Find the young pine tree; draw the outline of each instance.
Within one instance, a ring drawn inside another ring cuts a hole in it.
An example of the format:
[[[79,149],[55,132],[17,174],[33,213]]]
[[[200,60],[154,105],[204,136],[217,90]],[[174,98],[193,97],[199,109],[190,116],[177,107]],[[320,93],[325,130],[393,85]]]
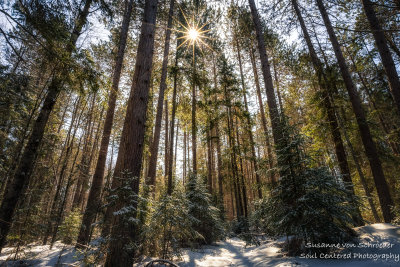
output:
[[[281,178],[277,186],[271,193],[270,197],[260,200],[256,205],[252,220],[254,226],[275,236],[293,236],[288,244],[288,254],[297,254],[302,250],[304,243],[338,243],[351,239],[352,233],[351,227],[354,223],[352,217],[356,208],[350,204],[348,196],[349,186],[341,180],[331,175],[325,167],[310,167],[311,159],[304,151],[305,142],[301,135],[295,133],[294,129],[285,123],[283,134],[288,142],[277,147],[279,160],[282,164],[280,168]]]

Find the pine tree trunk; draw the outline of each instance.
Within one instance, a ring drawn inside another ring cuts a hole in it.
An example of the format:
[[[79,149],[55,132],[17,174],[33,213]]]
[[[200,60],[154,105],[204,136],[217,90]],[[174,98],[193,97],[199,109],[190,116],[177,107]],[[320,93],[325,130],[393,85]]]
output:
[[[365,193],[373,215],[375,220],[375,222],[380,222],[379,216],[372,198],[371,191],[368,186],[367,181],[362,170],[358,156],[356,153],[354,148],[347,133],[346,129],[344,126],[343,119],[341,118],[345,118],[345,113],[342,107],[341,114],[342,116],[338,115],[338,120],[343,131],[346,142],[349,148],[360,179],[362,185]]]
[[[397,72],[396,67],[387,43],[385,35],[380,24],[373,7],[373,3],[369,0],[362,0],[363,7],[368,21],[374,37],[376,46],[380,55],[383,67],[386,73],[393,98],[396,104],[399,115],[400,115],[400,80]]]
[[[174,188],[173,173],[173,161],[174,155],[173,151],[174,143],[174,135],[176,110],[177,106],[176,100],[177,96],[178,63],[178,51],[176,52],[175,61],[175,66],[174,81],[173,86],[172,107],[171,119],[170,136],[168,158],[168,162],[165,163],[168,164],[168,179],[167,194],[170,195],[172,194]],[[178,43],[179,45],[179,40]]]
[[[261,119],[261,121],[264,132],[266,143],[269,170],[270,169],[271,171],[274,167],[272,152],[270,138],[268,131],[267,124],[262,97],[258,73],[255,58],[254,51],[252,47],[250,49],[250,56],[255,82],[257,97],[258,100]],[[275,179],[272,171],[270,173],[271,184],[275,182]]]
[[[94,127],[93,116],[96,98],[93,94],[90,107],[87,116],[85,130],[84,142],[81,160],[79,168],[78,185],[81,185],[80,190],[76,190],[75,192],[73,204],[73,209],[78,207],[80,203],[80,193],[84,186],[85,182],[88,178],[89,172],[89,168],[88,164],[90,157],[89,153],[90,147],[92,140],[93,131]]]
[[[373,140],[366,118],[365,113],[362,107],[360,98],[357,91],[350,74],[348,67],[346,63],[336,36],[325,8],[321,0],[316,0],[319,9],[325,25],[337,59],[345,85],[349,95],[350,99],[360,132],[361,138],[370,164],[378,194],[380,204],[385,222],[389,222],[392,220],[393,216],[391,212],[391,206],[393,206],[393,201],[391,197],[387,182],[385,178],[381,163],[377,151],[375,143]]]
[[[29,183],[30,178],[33,170],[34,163],[38,154],[38,150],[42,140],[50,114],[56,102],[58,96],[61,91],[64,84],[64,77],[66,77],[68,72],[68,68],[57,68],[58,72],[54,76],[48,88],[48,92],[38,116],[33,126],[31,135],[22,155],[20,163],[11,182],[7,187],[0,209],[0,252],[5,244],[7,235],[10,229],[12,222],[12,218],[14,214],[17,203],[24,194],[24,191]],[[69,57],[74,49],[77,40],[86,21],[92,1],[93,0],[86,0],[83,10],[80,11],[69,42],[66,49]]]
[[[254,166],[255,173],[256,179],[256,183],[257,191],[259,199],[262,199],[262,186],[260,177],[258,173],[258,167],[257,158],[255,152],[255,147],[254,149],[255,144],[252,131],[251,128],[251,124],[250,115],[248,107],[245,84],[243,71],[242,67],[242,63],[238,40],[236,38],[236,47],[240,73],[242,89],[243,96],[246,114],[245,115],[247,120],[247,124],[246,126],[248,135],[249,135],[251,149],[252,155],[252,159]],[[238,141],[239,143],[239,138]]]
[[[84,213],[80,230],[78,237],[76,246],[80,248],[80,245],[87,245],[89,241],[89,237],[91,230],[91,226],[94,222],[97,213],[101,205],[101,193],[103,186],[105,168],[113,122],[120,78],[121,76],[123,60],[126,46],[130,21],[134,0],[129,0],[125,10],[122,22],[117,55],[115,62],[111,89],[109,93],[108,106],[106,116],[104,123],[102,136],[99,153],[89,194],[88,204]]]
[[[207,125],[208,125],[208,129],[206,129],[206,133],[207,151],[207,182],[208,190],[211,195],[213,194],[213,189],[212,170],[212,154],[211,143],[210,126],[210,122],[208,122]],[[208,121],[210,121],[209,118]]]
[[[218,190],[219,200],[223,206],[224,199],[222,198],[224,197],[223,192],[223,181],[224,179],[222,171],[223,166],[222,165],[222,160],[221,143],[220,139],[219,128],[217,124],[216,127],[216,136],[217,150],[217,154],[218,172]]]
[[[158,98],[156,115],[153,141],[151,145],[150,150],[149,170],[146,179],[148,185],[155,185],[156,172],[157,164],[157,159],[159,146],[161,126],[162,114],[163,108],[164,94],[166,87],[167,70],[171,31],[172,23],[173,9],[175,0],[171,0],[170,5],[168,21],[165,36],[164,54],[163,57],[161,77],[159,94]]]
[[[165,133],[164,140],[164,176],[167,177],[168,175],[168,166],[169,160],[168,162],[169,144],[169,122],[170,124],[169,118],[168,101],[169,100],[165,99],[164,107],[165,111],[164,124],[165,128],[164,135]]]
[[[351,185],[349,197],[352,200],[354,200],[355,195],[346,153],[340,131],[336,114],[329,91],[329,82],[327,77],[324,71],[323,66],[317,55],[317,54],[311,40],[308,30],[306,26],[302,15],[299,8],[297,0],[292,0],[292,5],[294,9],[300,24],[303,34],[305,40],[309,51],[312,63],[315,71],[317,75],[319,87],[321,88],[323,96],[323,104],[327,114],[328,123],[330,128],[331,134],[335,149],[336,157],[338,161],[341,174],[345,182]],[[361,214],[360,213],[354,218],[358,226],[362,224]]]
[[[184,131],[183,142],[184,142],[183,146],[184,144],[183,153],[183,186],[184,184],[185,186],[187,173],[186,168],[186,164],[187,166],[186,159],[187,144],[186,139],[187,139],[186,128]]]
[[[280,92],[279,83],[277,67],[276,63],[276,59],[277,58],[273,57],[272,62],[274,75],[276,91],[277,93],[279,105],[281,113],[283,112],[283,107],[282,98]]]
[[[193,74],[192,95],[192,109],[191,113],[192,133],[192,155],[193,175],[197,175],[197,135],[196,114],[196,101],[197,103],[196,96],[196,80],[195,82],[196,76],[196,60],[194,57],[193,68]],[[194,56],[195,58],[195,53]]]
[[[78,143],[77,150],[75,154],[73,163],[71,169],[70,174],[67,180],[67,183],[64,194],[63,199],[59,208],[56,216],[56,220],[54,228],[52,235],[50,246],[51,250],[56,240],[57,235],[59,227],[63,221],[66,203],[68,198],[71,186],[73,182],[72,178],[74,169],[80,149],[81,139],[83,138],[80,138]]]
[[[259,16],[254,0],[248,0],[250,7],[253,20],[255,26],[257,43],[261,61],[262,69],[267,97],[267,101],[269,109],[269,115],[271,120],[272,130],[275,146],[281,141],[282,135],[281,128],[280,115],[278,111],[271,73],[270,67],[267,56],[266,51],[264,36],[262,30],[261,22]]]
[[[232,174],[233,184],[235,195],[236,209],[237,217],[238,219],[244,215],[244,210],[241,191],[240,190],[240,182],[237,165],[236,151],[235,146],[234,137],[232,131],[234,131],[233,118],[231,107],[231,98],[228,92],[226,87],[224,87],[224,97],[227,104],[227,125],[228,139],[231,163],[231,168]]]
[[[54,234],[54,224],[57,220],[57,205],[61,196],[62,189],[64,182],[65,173],[67,169],[70,157],[70,153],[72,152],[73,144],[83,112],[86,106],[86,104],[81,107],[81,112],[77,116],[77,112],[80,107],[76,104],[75,108],[69,129],[66,139],[65,146],[66,144],[66,151],[64,157],[60,156],[60,163],[62,158],[63,158],[61,167],[60,172],[58,175],[59,179],[56,179],[56,189],[55,193],[50,212],[46,233],[43,240],[43,244],[45,245],[50,235]],[[74,129],[73,133],[71,138],[70,134],[72,129]],[[80,101],[76,102],[80,104]]]
[[[246,219],[248,216],[248,202],[247,191],[244,179],[243,160],[241,156],[241,152],[240,147],[241,147],[239,135],[239,130],[238,121],[237,117],[235,118],[236,124],[236,136],[237,146],[235,140],[234,141],[235,147],[237,147],[237,153],[239,158],[240,168],[240,184],[242,196],[243,204],[243,214]]]
[[[175,138],[175,148],[174,157],[174,161],[173,165],[174,175],[176,175],[177,158],[178,140],[179,136],[180,122],[178,118],[177,122]]]
[[[370,107],[374,110],[378,117],[381,126],[383,131],[384,131],[387,136],[390,136],[391,134],[389,129],[390,125],[385,121],[384,116],[380,110],[378,109],[374,98],[371,92],[371,88],[369,87],[367,82],[363,76],[357,68],[356,62],[355,62],[354,58],[349,51],[347,51],[355,72],[359,78],[363,88],[367,95],[369,99]],[[400,149],[399,145],[389,139],[388,142],[390,143],[389,144],[392,149],[393,153],[398,154],[400,153]],[[398,131],[397,126],[393,125],[390,126],[394,129],[392,130]]]
[[[222,162],[221,143],[219,130],[218,121],[217,121],[215,125],[215,129],[217,152],[217,161],[218,167],[217,171],[218,179],[218,191],[219,201],[221,205],[222,208],[224,203],[223,186],[223,177],[222,168],[223,170]],[[217,74],[214,53],[212,54],[213,64],[213,74],[214,86],[216,92],[218,87],[217,80]],[[217,102],[217,97],[215,93],[214,97],[214,101]]]
[[[117,188],[120,182],[118,178],[124,179],[124,173],[134,178],[130,185],[132,193],[139,194],[139,177],[141,169],[144,144],[144,140],[147,108],[150,83],[152,68],[152,62],[154,50],[154,42],[155,28],[158,0],[145,0],[144,13],[139,40],[134,73],[130,95],[128,101],[126,115],[122,132],[117,161],[114,173],[113,188]],[[121,215],[117,215],[112,217],[112,223],[111,240],[109,246],[109,252],[106,259],[105,267],[120,266],[133,266],[134,249],[127,248],[134,242],[136,242],[139,234],[136,225],[127,223]],[[117,200],[117,202],[113,210],[119,210],[127,204]],[[135,211],[133,215],[133,219],[137,216]],[[131,208],[135,209],[137,205]]]

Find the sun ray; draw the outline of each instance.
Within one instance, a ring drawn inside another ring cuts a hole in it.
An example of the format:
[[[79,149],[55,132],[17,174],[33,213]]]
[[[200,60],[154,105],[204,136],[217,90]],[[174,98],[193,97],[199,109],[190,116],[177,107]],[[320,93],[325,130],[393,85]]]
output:
[[[177,37],[178,40],[184,40],[177,48],[178,49],[185,45],[188,48],[192,50],[193,60],[193,64],[195,61],[196,45],[203,56],[204,56],[204,49],[206,48],[214,51],[210,45],[204,40],[215,40],[206,34],[212,30],[205,27],[210,24],[207,22],[204,23],[196,18],[203,17],[204,9],[199,15],[197,12],[193,12],[189,15],[184,12],[182,8],[181,4],[177,3],[183,18],[184,18],[184,22],[174,17],[174,19],[181,28],[182,29],[174,29],[174,31],[183,35]]]
[[[190,25],[189,21],[187,19],[185,14],[182,9],[180,5],[179,6],[179,7],[184,18],[188,26],[189,25]]]
[[[182,46],[187,42],[189,42],[189,39],[186,39],[185,41],[180,44],[177,48],[178,49]]]

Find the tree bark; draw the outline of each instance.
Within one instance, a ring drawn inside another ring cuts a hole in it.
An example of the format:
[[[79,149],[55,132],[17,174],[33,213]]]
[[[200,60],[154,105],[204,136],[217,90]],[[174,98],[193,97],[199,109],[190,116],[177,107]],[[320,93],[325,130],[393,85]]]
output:
[[[166,87],[167,70],[170,41],[171,29],[172,25],[173,9],[175,0],[171,0],[170,5],[169,14],[165,36],[165,41],[163,59],[159,94],[158,98],[156,116],[154,131],[153,141],[151,145],[150,150],[149,170],[146,179],[146,183],[149,185],[153,185],[153,193],[154,191],[156,170],[157,164],[157,159],[159,146],[161,126],[162,114],[163,108],[164,94]]]
[[[330,82],[326,75],[322,64],[319,59],[311,40],[309,33],[299,8],[297,0],[292,0],[292,4],[298,19],[307,45],[314,70],[317,75],[318,83],[323,95],[323,104],[327,114],[327,118],[331,133],[333,143],[334,143],[336,157],[338,161],[340,170],[343,180],[351,186],[350,191],[349,198],[354,201],[355,195],[349,167],[347,157],[339,127],[335,109],[333,105],[329,90],[329,86]],[[357,225],[362,225],[361,213],[359,212],[354,218]]]
[[[219,202],[221,206],[222,208],[224,204],[223,193],[223,176],[222,167],[223,169],[222,162],[221,143],[219,130],[218,121],[215,125],[215,133],[217,152],[217,161],[218,167],[217,171],[218,179],[218,192]],[[214,87],[216,92],[218,91],[217,74],[215,58],[213,52],[212,56],[213,64],[213,73]],[[215,93],[214,97],[214,101],[217,102],[217,96]]]
[[[212,153],[211,142],[210,127],[210,119],[208,119],[208,129],[206,129],[206,133],[207,151],[207,187],[210,194],[212,195],[213,191],[212,169]]]
[[[252,66],[255,83],[257,96],[258,101],[259,105],[261,121],[264,132],[266,143],[268,162],[269,169],[272,170],[274,166],[272,151],[271,146],[270,137],[268,131],[267,124],[262,97],[259,79],[255,57],[253,47],[251,47],[250,50],[250,58]],[[270,171],[270,175],[271,183],[274,183],[275,181],[274,175],[272,171]]]
[[[218,173],[218,190],[219,200],[222,206],[224,202],[223,196],[224,198],[223,191],[223,181],[224,179],[222,171],[223,166],[222,165],[222,158],[221,145],[219,129],[218,125],[217,124],[215,129],[216,133],[216,137],[217,149],[217,153]]]
[[[171,119],[170,136],[168,158],[168,178],[167,195],[171,195],[174,188],[173,173],[173,163],[174,155],[173,151],[174,143],[174,137],[175,131],[174,133],[175,125],[175,120],[177,104],[176,101],[177,95],[178,63],[178,50],[176,53],[175,60],[174,81],[173,86],[172,107]],[[179,47],[179,40],[178,43],[177,41],[178,45],[177,47]]]
[[[18,201],[22,197],[31,177],[35,161],[38,154],[38,150],[42,140],[50,114],[56,102],[58,96],[61,91],[64,84],[64,80],[68,73],[68,68],[59,67],[48,88],[48,92],[38,116],[33,126],[31,135],[22,155],[20,163],[11,182],[7,187],[0,209],[0,252],[4,245],[11,226],[12,220]],[[76,42],[87,19],[92,0],[86,0],[84,7],[79,13],[66,50],[68,57],[70,57],[75,48]]]
[[[169,120],[169,116],[168,101],[169,100],[165,99],[164,107],[165,111],[164,124],[165,128],[164,135],[165,133],[164,140],[164,176],[167,177],[168,175],[168,166],[169,160],[168,162],[169,144],[169,125],[170,121]]]
[[[272,130],[274,141],[276,147],[278,145],[282,138],[280,115],[277,106],[270,67],[266,50],[264,38],[261,23],[257,9],[254,0],[248,0],[250,7],[252,16],[256,31],[256,36],[261,63],[267,97],[267,101],[269,109],[269,115],[271,120]]]
[[[400,81],[393,58],[389,49],[385,35],[380,24],[373,7],[373,3],[369,0],[362,0],[363,7],[368,21],[374,37],[376,46],[380,55],[382,63],[388,79],[390,89],[398,111],[399,116],[400,114]]]
[[[109,93],[108,107],[104,124],[100,148],[89,194],[88,203],[84,213],[81,226],[76,245],[78,248],[82,245],[88,245],[91,230],[91,226],[93,223],[101,205],[101,192],[103,187],[105,167],[112,128],[120,78],[121,76],[123,60],[126,46],[130,21],[134,0],[129,0],[124,13],[119,40],[117,56],[115,60],[115,64],[111,89]]]
[[[197,135],[196,114],[196,107],[197,103],[196,96],[196,63],[195,54],[192,55],[194,56],[193,63],[193,74],[192,95],[192,109],[191,113],[192,131],[192,161],[193,169],[192,171],[194,176],[197,175]]]
[[[130,95],[128,101],[126,115],[122,132],[117,161],[114,173],[113,188],[117,188],[120,184],[120,179],[124,179],[127,173],[132,179],[130,185],[132,194],[139,194],[139,179],[142,163],[147,108],[154,49],[154,39],[157,8],[158,0],[145,0],[144,13],[138,47],[134,73]],[[105,267],[120,266],[132,266],[134,249],[131,250],[127,248],[133,242],[137,242],[138,232],[138,228],[135,224],[129,223],[120,215],[115,215],[112,219],[112,224],[111,239],[105,265]],[[113,210],[119,210],[127,204],[118,199]],[[133,213],[133,218],[136,218],[136,212]],[[131,208],[136,209],[137,204]]]
[[[374,179],[375,185],[377,189],[380,204],[385,222],[389,223],[393,219],[393,215],[391,211],[391,206],[393,206],[393,200],[392,200],[387,182],[385,178],[381,163],[377,151],[375,143],[373,140],[366,118],[365,113],[362,107],[360,98],[352,79],[347,65],[335,33],[332,26],[326,10],[321,0],[316,0],[319,9],[322,17],[335,53],[341,72],[356,118],[362,140]]]
[[[240,147],[241,147],[239,135],[239,129],[237,115],[235,119],[236,129],[236,143],[234,139],[234,144],[236,148],[239,159],[240,167],[240,178],[239,176],[242,196],[241,197],[243,201],[243,214],[246,219],[248,216],[248,202],[247,191],[245,183],[245,177],[243,167],[243,160],[241,156],[241,152]]]
[[[252,155],[252,160],[254,165],[254,169],[256,178],[256,183],[257,191],[259,199],[262,199],[262,186],[260,177],[258,173],[258,167],[257,158],[255,153],[255,149],[254,145],[255,145],[253,134],[251,128],[252,124],[251,123],[250,115],[248,107],[245,84],[242,66],[241,54],[240,53],[239,47],[239,43],[236,36],[236,46],[237,54],[239,65],[240,75],[241,79],[242,91],[244,102],[246,114],[245,115],[247,122],[246,129],[247,127],[247,133],[249,137]],[[238,141],[239,143],[239,138]]]

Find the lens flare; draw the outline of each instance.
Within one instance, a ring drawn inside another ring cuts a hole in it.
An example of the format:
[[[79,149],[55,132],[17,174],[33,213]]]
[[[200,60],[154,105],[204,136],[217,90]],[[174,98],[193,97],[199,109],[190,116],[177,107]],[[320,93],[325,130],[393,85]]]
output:
[[[194,41],[199,37],[199,33],[198,30],[194,29],[196,28],[191,28],[190,30],[189,28],[188,34],[188,38],[192,40],[193,41]]]

